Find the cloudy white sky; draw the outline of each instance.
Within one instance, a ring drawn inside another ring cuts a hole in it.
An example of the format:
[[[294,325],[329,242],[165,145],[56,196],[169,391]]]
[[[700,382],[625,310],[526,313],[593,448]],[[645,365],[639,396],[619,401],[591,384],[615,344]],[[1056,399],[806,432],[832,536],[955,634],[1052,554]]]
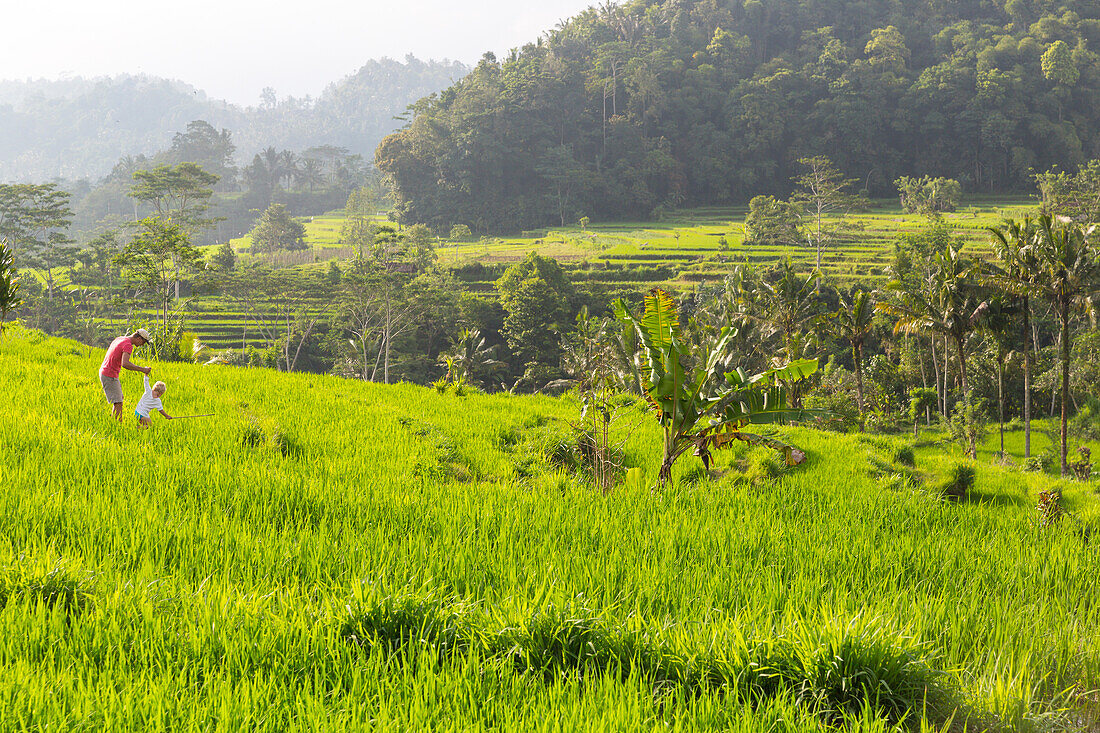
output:
[[[325,85],[357,70],[366,60],[387,56],[401,60],[409,52],[421,58],[447,58],[473,63],[487,50],[500,54],[529,40],[592,4],[594,0],[329,0],[284,3],[267,0],[194,0],[170,3],[163,0],[0,0],[4,37],[0,47],[0,78],[11,79],[141,73],[178,79],[205,90],[211,97],[255,105],[264,86],[273,86],[279,97],[317,95]]]

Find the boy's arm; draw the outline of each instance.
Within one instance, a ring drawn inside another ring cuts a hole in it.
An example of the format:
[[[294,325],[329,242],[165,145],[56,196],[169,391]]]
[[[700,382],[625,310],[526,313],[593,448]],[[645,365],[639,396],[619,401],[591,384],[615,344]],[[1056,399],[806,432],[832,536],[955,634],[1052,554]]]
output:
[[[169,415],[163,408],[159,410],[163,417],[169,420],[174,419],[173,416]]]
[[[121,367],[125,369],[144,373],[145,375],[149,375],[151,371],[151,367],[142,367],[131,363],[129,352],[124,352],[122,356]]]

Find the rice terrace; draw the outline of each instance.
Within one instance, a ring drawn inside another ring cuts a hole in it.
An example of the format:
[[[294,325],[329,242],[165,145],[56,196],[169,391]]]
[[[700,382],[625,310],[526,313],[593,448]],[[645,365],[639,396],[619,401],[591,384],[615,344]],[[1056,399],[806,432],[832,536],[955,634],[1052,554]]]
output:
[[[243,0],[209,21],[198,12],[60,1],[4,11],[15,32],[0,51],[0,534],[0,731],[383,731],[1100,732],[1100,419],[1100,10],[1088,3],[746,0],[552,0],[522,8],[505,2],[332,3],[288,16]]]

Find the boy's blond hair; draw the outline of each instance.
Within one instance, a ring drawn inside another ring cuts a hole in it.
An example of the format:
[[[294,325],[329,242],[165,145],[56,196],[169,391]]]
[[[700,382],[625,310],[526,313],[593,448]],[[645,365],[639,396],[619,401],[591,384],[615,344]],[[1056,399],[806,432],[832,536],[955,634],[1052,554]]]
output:
[[[157,381],[153,386],[151,391],[155,394],[164,394],[167,388],[165,383],[162,381]]]

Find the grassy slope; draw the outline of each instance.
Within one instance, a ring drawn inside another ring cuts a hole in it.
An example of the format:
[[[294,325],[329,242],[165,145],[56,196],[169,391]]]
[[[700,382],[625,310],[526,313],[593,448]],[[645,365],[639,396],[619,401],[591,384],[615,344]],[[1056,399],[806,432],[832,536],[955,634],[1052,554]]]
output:
[[[808,465],[753,485],[727,478],[691,484],[698,472],[690,456],[677,465],[677,486],[661,493],[624,490],[601,496],[571,476],[530,461],[538,443],[576,415],[575,404],[543,397],[438,395],[426,388],[361,384],[329,377],[171,364],[153,370],[170,385],[165,404],[172,413],[218,412],[216,420],[162,422],[145,432],[109,422],[95,376],[100,356],[76,344],[12,330],[0,345],[0,385],[15,409],[0,411],[0,727],[174,728],[336,729],[553,729],[630,730],[666,724],[676,729],[816,730],[819,721],[784,693],[753,709],[719,693],[665,699],[643,674],[548,682],[477,654],[442,661],[423,653],[405,664],[347,642],[340,630],[353,612],[402,593],[462,599],[503,628],[550,607],[635,628],[694,659],[731,656],[740,639],[798,639],[802,651],[830,660],[846,652],[821,645],[831,632],[913,644],[964,701],[1014,730],[1041,725],[1062,690],[1100,686],[1100,607],[1096,603],[1097,553],[1068,523],[1044,531],[1035,526],[1032,502],[1042,478],[979,465],[977,491],[988,500],[955,505],[891,480],[890,451],[858,438],[794,428],[789,438],[809,451]],[[640,411],[625,420],[640,425],[626,444],[626,461],[655,474],[660,436]],[[951,458],[924,448],[916,466],[932,480]],[[1094,517],[1093,487],[1074,486],[1074,507]],[[135,401],[139,375],[125,374],[128,405]],[[883,730],[872,711],[853,728]],[[244,444],[257,427],[270,439],[257,447]],[[744,454],[723,453],[724,469]]]

